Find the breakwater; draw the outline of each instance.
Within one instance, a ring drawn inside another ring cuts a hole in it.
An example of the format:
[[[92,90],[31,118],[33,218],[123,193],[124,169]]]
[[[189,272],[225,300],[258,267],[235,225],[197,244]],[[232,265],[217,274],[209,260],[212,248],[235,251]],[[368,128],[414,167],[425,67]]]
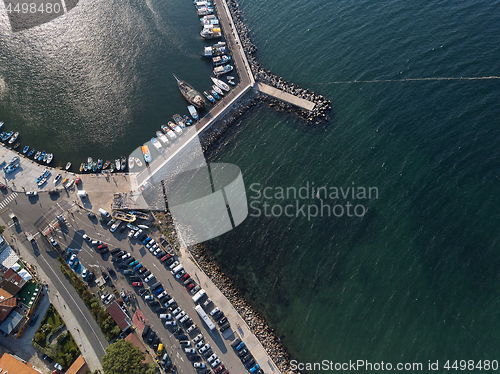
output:
[[[303,99],[313,102],[315,105],[314,109],[310,111],[301,109],[289,104],[266,95],[261,95],[263,100],[269,103],[270,106],[279,110],[284,109],[297,113],[309,123],[318,124],[328,119],[328,115],[332,108],[331,102],[322,95],[300,87],[279,77],[263,67],[258,61],[256,56],[257,48],[251,39],[249,29],[245,24],[242,12],[239,8],[238,3],[234,0],[226,0],[227,5],[230,12],[244,52],[255,79],[288,93]]]

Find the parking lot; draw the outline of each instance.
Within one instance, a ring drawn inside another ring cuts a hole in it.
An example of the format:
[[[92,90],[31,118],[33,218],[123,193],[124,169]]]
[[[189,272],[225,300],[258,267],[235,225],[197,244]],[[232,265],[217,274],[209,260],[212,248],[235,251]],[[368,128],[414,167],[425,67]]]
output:
[[[211,295],[204,295],[198,299],[200,315],[195,309],[193,298],[203,287],[199,282],[197,274],[186,274],[181,270],[177,259],[169,248],[169,242],[156,243],[156,237],[144,245],[140,237],[151,235],[150,231],[146,229],[135,238],[129,237],[130,229],[123,222],[114,232],[110,232],[107,220],[100,220],[100,216],[90,218],[86,211],[75,207],[61,222],[60,229],[52,234],[62,248],[72,248],[66,259],[78,259],[77,273],[85,275],[93,273],[94,277],[89,283],[93,293],[100,296],[105,307],[121,296],[125,300],[131,319],[136,310],[140,309],[145,319],[145,323],[155,334],[149,332],[143,339],[156,351],[159,344],[164,344],[163,352],[157,356],[158,360],[168,364],[169,359],[178,372],[191,373],[228,372],[239,373],[248,372],[242,361],[253,372],[261,372],[250,353],[245,347],[240,347],[239,352],[243,359],[239,358],[231,344],[236,339],[226,318],[208,298]],[[176,277],[171,272],[170,267],[177,268]],[[147,226],[150,222],[133,222]]]

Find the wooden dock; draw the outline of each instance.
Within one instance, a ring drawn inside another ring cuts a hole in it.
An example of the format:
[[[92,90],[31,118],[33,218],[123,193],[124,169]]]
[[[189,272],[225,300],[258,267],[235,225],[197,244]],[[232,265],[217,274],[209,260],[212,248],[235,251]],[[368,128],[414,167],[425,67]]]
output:
[[[311,111],[314,107],[315,103],[298,97],[278,89],[268,85],[260,82],[256,82],[255,85],[256,90],[293,105],[301,108],[307,110]]]

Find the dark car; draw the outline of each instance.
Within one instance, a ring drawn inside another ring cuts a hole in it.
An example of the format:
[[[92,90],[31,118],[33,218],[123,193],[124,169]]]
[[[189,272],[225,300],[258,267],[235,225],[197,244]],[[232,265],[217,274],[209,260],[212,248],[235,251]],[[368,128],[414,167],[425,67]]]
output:
[[[166,252],[162,250],[160,253],[158,253],[156,257],[161,259],[163,257],[166,255]]]
[[[218,321],[219,325],[223,325],[226,321],[227,323],[227,317],[224,317],[222,318]]]
[[[149,325],[145,325],[143,330],[142,332],[142,336],[143,338],[149,334],[151,330]]]
[[[125,225],[121,225],[119,231],[121,233],[122,233],[126,230],[127,226]]]
[[[54,361],[48,356],[44,354],[43,357],[43,359],[49,362],[50,363]]]
[[[110,251],[110,252],[112,255],[117,253],[121,251],[119,248],[115,248]]]
[[[161,304],[156,300],[154,300],[149,303],[150,307],[156,306]]]
[[[171,257],[165,261],[165,264],[169,266],[175,261],[173,257]]]
[[[91,282],[95,277],[94,273],[92,272],[90,272],[86,279],[87,282]]]
[[[165,307],[161,307],[156,309],[156,313],[163,314],[167,312],[169,310]]]
[[[147,234],[143,233],[139,238],[140,241],[143,241],[147,236]]]
[[[110,275],[115,276],[116,276],[116,274],[114,270],[110,267],[107,267],[107,269]]]
[[[152,330],[149,334],[148,339],[149,344],[151,344],[152,343],[154,338],[156,337],[156,333],[153,331]]]
[[[189,338],[189,337],[183,334],[179,334],[176,338],[179,340],[188,340]]]
[[[213,316],[214,320],[216,320],[216,321],[223,317],[224,317],[224,313],[221,311],[216,312]]]
[[[151,274],[151,271],[147,270],[145,272],[140,275],[144,278],[145,278]]]
[[[132,256],[126,260],[126,263],[129,264],[136,261],[136,259]]]
[[[124,255],[125,255],[126,252],[122,250],[120,251],[117,253],[116,252],[116,257],[120,258]]]
[[[228,322],[224,323],[220,328],[220,331],[223,332],[229,328],[230,327],[230,323]]]
[[[153,341],[152,345],[155,350],[156,350],[160,342],[160,340],[158,336],[156,336]]]
[[[95,219],[96,217],[96,215],[94,213],[90,212],[87,213],[87,214],[90,219]]]
[[[105,272],[102,272],[102,275],[105,281],[106,282],[110,280],[110,279],[109,275]]]
[[[59,191],[57,190],[49,190],[49,195],[59,195]]]
[[[232,348],[234,349],[241,343],[241,339],[240,338],[236,338],[231,344]]]
[[[246,348],[243,349],[237,353],[239,357],[243,357],[247,355],[249,352],[250,351]]]
[[[120,264],[116,266],[118,267],[116,268],[121,269],[128,269],[128,266],[123,264]]]
[[[248,369],[251,368],[253,365],[254,367],[255,361],[252,357],[252,359],[243,365]]]
[[[137,282],[141,280],[141,278],[137,276],[130,276],[129,279],[131,282]]]
[[[142,275],[144,272],[148,271],[148,269],[144,267],[141,267],[138,271],[138,273]]]

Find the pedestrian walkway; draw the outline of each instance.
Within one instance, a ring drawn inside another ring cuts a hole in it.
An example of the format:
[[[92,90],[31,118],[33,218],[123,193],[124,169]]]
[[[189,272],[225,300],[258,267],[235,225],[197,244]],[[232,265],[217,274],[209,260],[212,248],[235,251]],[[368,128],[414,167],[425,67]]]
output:
[[[278,99],[303,109],[309,110],[310,111],[314,109],[315,103],[298,97],[293,95],[286,92],[270,86],[261,82],[256,82],[256,89],[261,92]]]
[[[14,192],[9,195],[3,200],[0,203],[0,210],[2,210],[4,208],[15,199],[18,195],[18,193],[16,192]]]

